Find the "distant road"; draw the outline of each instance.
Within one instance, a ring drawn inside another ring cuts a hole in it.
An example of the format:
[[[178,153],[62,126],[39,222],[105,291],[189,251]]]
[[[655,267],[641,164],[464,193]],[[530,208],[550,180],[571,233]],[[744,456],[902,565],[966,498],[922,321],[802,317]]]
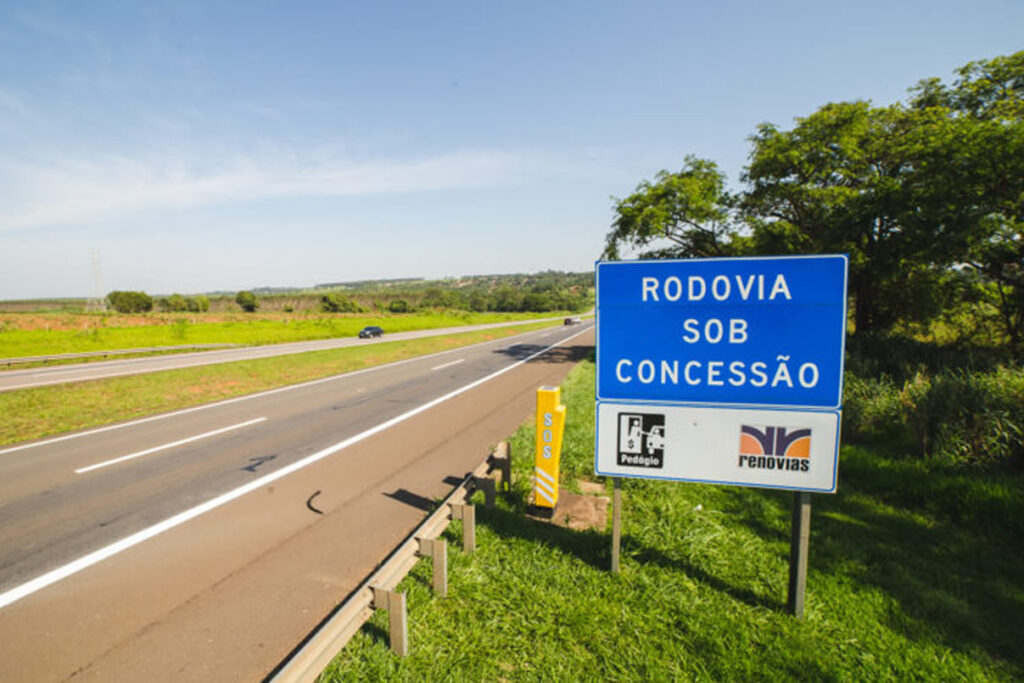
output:
[[[387,334],[380,338],[368,339],[349,337],[217,350],[140,358],[33,368],[0,372],[0,392],[59,384],[139,374],[207,365],[249,360],[392,341],[405,340],[556,320],[562,318],[546,318],[534,320],[507,322],[403,332]]]

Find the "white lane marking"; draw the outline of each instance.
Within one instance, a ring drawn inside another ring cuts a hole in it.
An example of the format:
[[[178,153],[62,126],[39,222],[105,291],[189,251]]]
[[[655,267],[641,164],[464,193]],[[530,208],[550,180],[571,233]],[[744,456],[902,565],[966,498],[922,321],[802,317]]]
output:
[[[42,380],[42,381],[31,383],[11,386],[3,388],[3,391],[10,391],[29,388],[36,388],[44,386],[51,386],[56,383],[62,383],[60,382],[53,382],[49,380]],[[94,375],[90,375],[87,381],[98,379],[102,379],[110,377],[125,376],[129,376],[124,373],[118,372],[110,373]]]
[[[431,368],[432,371],[436,371],[442,369],[456,365],[465,361],[465,358],[460,359]]]
[[[159,446],[81,468],[75,470],[75,474],[81,474],[158,452],[227,432],[242,428],[265,421],[267,417],[262,417],[222,428]]]
[[[106,432],[213,408],[325,383],[349,378],[360,374],[377,371],[436,357],[465,351],[470,348],[499,344],[507,340],[499,339],[468,346],[425,355],[337,375],[242,396],[131,421],[102,427],[12,447],[0,450],[0,455]],[[533,334],[532,330],[521,334]]]
[[[582,334],[585,330],[546,347],[526,358],[400,415],[363,432],[315,453],[242,486],[232,490],[86,555],[0,594],[0,609],[156,536],[217,508],[368,438],[489,381]]]

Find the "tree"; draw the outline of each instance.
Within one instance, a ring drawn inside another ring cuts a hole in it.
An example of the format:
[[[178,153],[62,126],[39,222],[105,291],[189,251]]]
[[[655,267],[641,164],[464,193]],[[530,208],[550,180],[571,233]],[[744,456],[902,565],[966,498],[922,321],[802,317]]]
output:
[[[189,312],[208,312],[210,305],[209,298],[205,295],[200,294],[195,297],[190,297],[186,299]]]
[[[238,292],[235,298],[237,304],[244,312],[255,312],[259,306],[256,296],[250,291],[244,290]]]
[[[943,185],[948,192],[958,192],[957,196],[946,198],[946,206],[956,204],[978,226],[961,259],[983,277],[980,290],[997,311],[1011,348],[1018,354],[1024,353],[1024,50],[1008,56],[971,62],[957,70],[958,77],[950,87],[935,78],[920,81],[911,104],[919,110],[941,110],[958,128],[957,135],[962,144],[954,163],[946,164],[950,176]]]
[[[320,300],[320,308],[322,312],[333,313],[338,313],[359,312],[363,309],[351,299],[332,292],[322,296]]]
[[[138,291],[112,291],[107,296],[108,303],[115,310],[122,313],[134,313],[151,311],[153,307],[153,299],[144,292]]]
[[[960,129],[939,109],[914,110],[897,105],[878,109],[863,101],[827,104],[786,132],[766,123],[759,127],[749,165],[743,176],[749,187],[741,203],[754,229],[750,244],[756,253],[849,253],[856,334],[890,329],[898,320],[924,319],[938,312],[946,269],[963,255],[977,228],[951,176],[949,160],[963,155],[965,144]]]
[[[160,305],[163,310],[175,312],[182,312],[188,310],[188,304],[186,298],[179,294],[176,293],[164,299],[160,300]]]
[[[636,248],[669,244],[640,254],[640,258],[671,258],[721,256],[737,253],[736,235],[731,216],[733,198],[725,191],[725,178],[714,162],[687,155],[682,170],[674,174],[664,170],[657,173],[654,182],[642,181],[628,198],[614,200],[616,217],[606,238],[604,258],[619,259],[621,246],[627,245]]]
[[[407,313],[409,310],[409,305],[407,301],[402,299],[396,299],[391,301],[388,306],[388,310],[393,313]]]

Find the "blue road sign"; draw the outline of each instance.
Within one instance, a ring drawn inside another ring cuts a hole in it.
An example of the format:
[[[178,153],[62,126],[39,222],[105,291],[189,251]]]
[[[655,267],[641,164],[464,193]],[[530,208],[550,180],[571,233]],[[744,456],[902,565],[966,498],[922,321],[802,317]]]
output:
[[[596,264],[597,302],[597,396],[598,400],[831,410],[841,408],[848,260],[845,255],[602,262]]]

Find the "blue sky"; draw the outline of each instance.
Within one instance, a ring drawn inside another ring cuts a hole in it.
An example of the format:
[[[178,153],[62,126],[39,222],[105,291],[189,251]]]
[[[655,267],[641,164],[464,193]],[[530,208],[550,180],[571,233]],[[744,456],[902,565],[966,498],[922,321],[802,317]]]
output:
[[[94,261],[99,263],[99,292],[130,288],[166,294],[382,278],[591,269],[612,219],[612,196],[624,196],[660,169],[678,170],[686,153],[714,159],[737,187],[756,124],[767,121],[786,127],[828,101],[867,99],[881,105],[905,99],[908,88],[929,75],[951,80],[953,69],[969,61],[1024,49],[1024,3],[1019,0],[814,2],[257,2],[0,2],[0,299],[93,295]]]

